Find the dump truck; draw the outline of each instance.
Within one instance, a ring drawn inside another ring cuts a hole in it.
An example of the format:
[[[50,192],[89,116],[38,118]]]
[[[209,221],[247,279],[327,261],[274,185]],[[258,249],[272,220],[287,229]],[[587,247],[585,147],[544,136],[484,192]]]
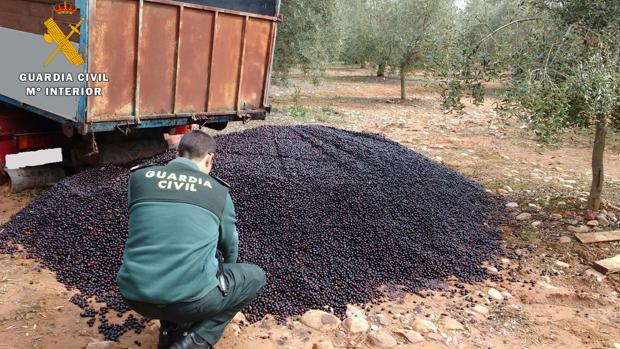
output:
[[[104,164],[119,164],[160,153],[168,147],[162,135],[186,133],[193,125],[221,130],[230,122],[263,119],[270,113],[269,88],[278,24],[281,20],[279,0],[1,0],[0,5],[0,41],[2,48],[0,70],[0,172],[9,176],[13,190],[51,183],[63,175],[65,169]],[[62,163],[16,169],[6,169],[8,155],[50,148],[62,149]]]

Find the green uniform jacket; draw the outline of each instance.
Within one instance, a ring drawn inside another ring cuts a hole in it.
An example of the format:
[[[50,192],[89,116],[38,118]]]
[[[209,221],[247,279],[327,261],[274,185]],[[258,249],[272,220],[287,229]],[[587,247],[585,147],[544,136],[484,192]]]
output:
[[[195,301],[207,295],[217,284],[216,274],[218,266],[216,250],[221,250],[226,263],[236,263],[238,252],[238,240],[235,209],[227,187],[214,178],[201,172],[191,160],[178,157],[165,166],[154,166],[142,168],[132,173],[129,182],[129,230],[122,263],[116,279],[122,295],[131,300],[154,304],[165,304]]]

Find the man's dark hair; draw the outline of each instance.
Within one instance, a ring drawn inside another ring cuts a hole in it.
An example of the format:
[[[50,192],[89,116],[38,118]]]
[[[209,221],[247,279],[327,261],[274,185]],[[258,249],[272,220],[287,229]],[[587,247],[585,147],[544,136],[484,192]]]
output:
[[[216,150],[216,144],[214,138],[202,131],[197,130],[193,130],[182,137],[178,146],[178,151],[180,156],[191,159],[200,159],[209,154],[215,154]]]

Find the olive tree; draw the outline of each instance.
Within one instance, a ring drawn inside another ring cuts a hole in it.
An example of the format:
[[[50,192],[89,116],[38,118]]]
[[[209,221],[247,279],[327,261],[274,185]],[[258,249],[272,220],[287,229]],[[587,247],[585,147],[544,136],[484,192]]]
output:
[[[482,1],[473,1],[461,17],[461,38],[453,52],[454,60],[461,68],[446,69],[452,76],[451,84],[447,89],[447,107],[459,107],[458,99],[463,95],[459,91],[467,87],[478,86],[487,79],[498,79],[504,83],[505,90],[502,111],[524,118],[544,141],[556,140],[563,132],[576,128],[590,128],[594,130],[592,158],[592,180],[588,208],[597,211],[600,205],[603,186],[603,162],[606,135],[610,127],[620,129],[620,97],[618,83],[620,76],[620,3],[616,0],[533,0],[525,1],[505,0],[489,1],[491,10],[480,12]],[[500,17],[505,23],[488,24]]]
[[[432,64],[437,56],[442,54],[442,50],[448,41],[455,25],[456,8],[452,0],[398,0],[394,1],[386,1],[385,15],[390,24],[387,28],[383,28],[382,33],[389,45],[388,54],[387,61],[399,69],[401,85],[401,99],[407,99],[406,82],[406,75],[415,68],[425,68]]]
[[[343,62],[349,64],[360,64],[363,68],[368,63],[373,63],[377,61],[377,57],[381,33],[374,26],[377,22],[369,2],[357,0],[343,0],[338,2],[339,19],[340,17],[342,40],[342,47],[340,57]]]
[[[300,67],[306,72],[321,71],[326,64],[334,60],[340,52],[340,38],[337,11],[337,0],[288,0],[282,2],[281,12],[284,19],[278,29],[278,39],[276,43],[274,70],[285,78],[291,67]]]
[[[548,19],[542,26],[548,31],[554,33],[554,40],[543,41],[531,51],[525,50],[516,57],[518,62],[528,62],[528,69],[514,69],[515,75],[511,81],[512,93],[507,96],[529,111],[528,116],[534,126],[542,132],[543,137],[548,137],[573,127],[594,128],[592,159],[592,180],[588,205],[588,209],[599,210],[604,178],[604,169],[603,162],[606,136],[609,127],[620,127],[620,97],[618,83],[620,76],[619,52],[620,48],[620,2],[613,0],[598,0],[588,1],[570,0],[540,1],[532,2],[534,7],[547,15]]]
[[[437,58],[443,54],[443,50],[450,41],[456,22],[456,8],[452,0],[343,0],[340,4],[341,22],[347,23],[342,30],[343,40],[342,58],[347,62],[362,62],[367,61],[376,65],[378,77],[383,75],[387,66],[396,67],[399,71],[401,82],[401,99],[407,99],[406,84],[406,75],[415,68],[427,69],[433,65]]]

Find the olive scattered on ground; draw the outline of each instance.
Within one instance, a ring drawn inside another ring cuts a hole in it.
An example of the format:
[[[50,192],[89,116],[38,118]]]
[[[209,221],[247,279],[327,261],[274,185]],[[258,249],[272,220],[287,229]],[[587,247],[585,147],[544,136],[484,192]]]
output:
[[[243,132],[218,136],[214,174],[231,184],[231,193],[236,206],[240,239],[240,262],[256,263],[266,271],[268,283],[263,292],[245,311],[248,320],[255,321],[269,313],[280,319],[304,313],[308,309],[329,309],[340,315],[344,314],[347,304],[366,304],[381,296],[381,286],[404,291],[417,291],[434,285],[451,274],[463,281],[476,281],[488,277],[482,263],[501,253],[501,237],[497,226],[489,217],[504,205],[489,197],[480,185],[451,169],[380,135],[353,132],[318,126],[264,126]],[[59,281],[81,293],[71,301],[82,308],[90,326],[96,325],[106,338],[114,340],[129,330],[141,331],[146,320],[123,315],[128,309],[119,294],[115,281],[127,235],[127,185],[129,167],[107,166],[83,171],[60,182],[42,194],[5,224],[0,236],[4,252],[16,252],[15,243],[23,246],[27,254],[55,272]],[[142,162],[163,164],[175,157],[174,152],[168,152]],[[106,307],[95,309],[94,300],[105,303]],[[120,324],[110,318],[124,317]]]

